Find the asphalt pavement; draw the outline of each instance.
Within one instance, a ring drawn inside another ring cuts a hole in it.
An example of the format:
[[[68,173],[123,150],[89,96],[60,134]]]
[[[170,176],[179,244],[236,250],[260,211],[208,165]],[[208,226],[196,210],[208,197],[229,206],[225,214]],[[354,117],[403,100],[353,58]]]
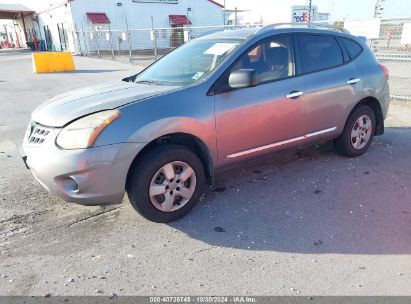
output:
[[[76,57],[77,72],[36,75],[32,73],[30,53],[0,50],[0,295],[165,295],[411,295],[411,102],[392,101],[385,134],[376,138],[368,153],[358,158],[343,158],[334,153],[329,143],[274,155],[230,168],[219,174],[215,187],[206,190],[199,203],[186,217],[169,224],[150,223],[134,212],[126,196],[123,204],[104,207],[86,207],[67,203],[47,193],[33,178],[20,159],[18,151],[32,110],[45,99],[69,90],[127,76],[139,70],[141,66],[106,60]]]

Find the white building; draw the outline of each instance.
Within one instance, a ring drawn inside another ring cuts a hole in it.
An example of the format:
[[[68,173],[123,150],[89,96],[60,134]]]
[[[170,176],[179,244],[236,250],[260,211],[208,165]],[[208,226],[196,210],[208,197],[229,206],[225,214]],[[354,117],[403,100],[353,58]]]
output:
[[[24,16],[26,31],[27,41],[32,42],[35,36],[38,41],[42,41],[43,49],[58,51],[62,50],[77,51],[81,48],[105,50],[111,49],[113,44],[123,44],[130,39],[133,49],[143,49],[152,47],[153,42],[152,24],[156,29],[155,34],[157,46],[161,48],[168,48],[177,46],[184,41],[184,29],[188,27],[190,31],[190,36],[197,36],[201,32],[195,27],[207,27],[211,31],[213,26],[222,26],[224,22],[224,9],[220,4],[212,0],[63,0],[45,0],[41,1],[33,1],[28,7],[36,13]],[[21,18],[14,23],[22,24]],[[107,31],[111,29],[111,34]]]

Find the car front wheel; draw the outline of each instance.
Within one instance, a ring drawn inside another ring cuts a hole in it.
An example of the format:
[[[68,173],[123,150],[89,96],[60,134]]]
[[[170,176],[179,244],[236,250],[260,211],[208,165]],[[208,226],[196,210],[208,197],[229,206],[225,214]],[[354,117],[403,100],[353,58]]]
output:
[[[136,162],[131,169],[127,185],[127,191],[130,202],[139,214],[151,221],[158,222],[169,222],[177,219],[188,213],[198,200],[202,192],[205,181],[204,169],[198,156],[188,149],[178,145],[165,145],[154,148],[146,153],[143,157]]]

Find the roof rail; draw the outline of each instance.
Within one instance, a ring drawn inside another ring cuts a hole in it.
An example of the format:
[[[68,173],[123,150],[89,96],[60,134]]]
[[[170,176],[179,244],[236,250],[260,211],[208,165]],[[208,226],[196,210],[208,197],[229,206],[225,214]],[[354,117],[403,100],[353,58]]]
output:
[[[343,28],[338,28],[337,26],[329,25],[330,24],[313,23],[309,22],[311,23],[276,23],[265,26],[261,28],[258,32],[258,33],[267,32],[265,31],[276,29],[282,27],[297,27],[295,28],[303,27],[310,28],[325,29],[332,30],[348,34],[350,34],[351,33],[347,30]]]

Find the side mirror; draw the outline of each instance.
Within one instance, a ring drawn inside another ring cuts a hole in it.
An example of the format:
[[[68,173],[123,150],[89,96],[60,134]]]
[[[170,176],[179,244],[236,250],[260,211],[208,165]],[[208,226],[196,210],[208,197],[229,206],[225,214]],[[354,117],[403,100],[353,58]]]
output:
[[[256,86],[258,83],[257,75],[254,69],[240,69],[238,70],[232,71],[229,77],[229,86],[232,88],[243,88]]]

